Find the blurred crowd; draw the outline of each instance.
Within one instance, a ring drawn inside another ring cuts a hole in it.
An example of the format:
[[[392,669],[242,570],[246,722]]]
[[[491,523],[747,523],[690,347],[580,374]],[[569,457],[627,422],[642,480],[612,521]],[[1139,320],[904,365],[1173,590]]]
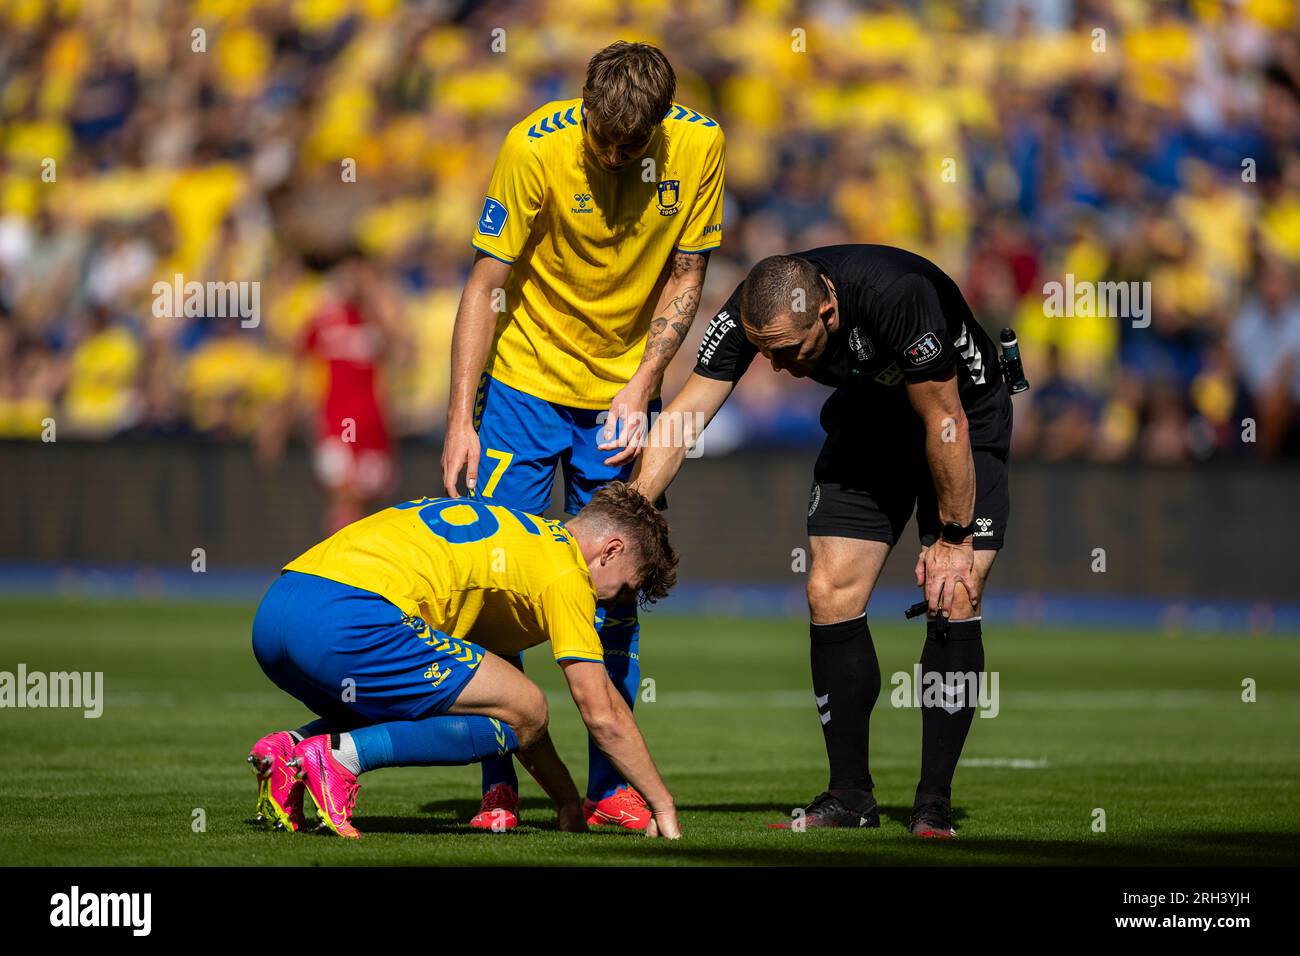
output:
[[[750,264],[766,255],[840,242],[889,242],[927,255],[957,278],[987,329],[1016,328],[1032,390],[1016,399],[1018,455],[1029,458],[1174,462],[1219,456],[1300,456],[1300,0],[1025,0],[873,2],[768,0],[401,2],[397,0],[0,0],[0,438],[39,438],[49,419],[63,436],[203,436],[274,449],[287,419],[305,430],[321,387],[320,361],[301,345],[316,316],[350,295],[360,313],[383,313],[382,395],[394,433],[438,438],[444,420],[451,329],[487,175],[506,129],[542,101],[578,95],[587,57],[617,37],[659,43],[678,69],[678,99],[722,122],[728,142],[725,240],[712,260],[700,320],[664,386],[670,395],[690,370],[698,334]],[[706,448],[815,443],[822,389],[755,368],[707,437]],[[259,282],[256,324],[202,310],[178,315],[159,308],[156,282]],[[1045,309],[1045,284],[1122,282],[1151,290],[1146,317],[1114,316],[1081,302],[1064,317]]]

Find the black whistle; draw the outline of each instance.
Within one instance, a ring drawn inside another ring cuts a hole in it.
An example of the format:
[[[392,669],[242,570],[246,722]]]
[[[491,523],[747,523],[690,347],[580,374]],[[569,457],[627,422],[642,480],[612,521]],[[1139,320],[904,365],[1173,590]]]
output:
[[[1002,371],[1010,392],[1014,394],[1028,390],[1030,386],[1025,376],[1016,334],[1012,328],[1004,328],[1000,334],[1000,346]]]
[[[905,617],[909,620],[926,614],[928,610],[928,602],[923,600],[915,603],[905,611]],[[948,633],[949,619],[940,612],[935,618],[937,637],[942,640],[948,640]]]

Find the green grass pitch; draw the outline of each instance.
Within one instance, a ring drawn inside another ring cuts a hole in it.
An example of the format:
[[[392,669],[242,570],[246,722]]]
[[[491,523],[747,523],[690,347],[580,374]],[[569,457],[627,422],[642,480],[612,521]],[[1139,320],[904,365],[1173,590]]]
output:
[[[509,835],[474,833],[466,824],[477,805],[478,767],[387,769],[364,777],[356,820],[366,839],[353,843],[318,834],[267,833],[251,825],[255,788],[244,755],[264,731],[297,725],[308,715],[264,679],[248,648],[252,608],[229,605],[59,602],[0,600],[0,669],[104,671],[105,711],[97,721],[67,710],[0,710],[0,860],[7,864],[114,865],[486,865],[723,864],[728,865],[1093,864],[1280,864],[1300,861],[1300,824],[1294,811],[1300,792],[1300,641],[1286,638],[1181,637],[1062,629],[1015,629],[989,622],[987,666],[1000,674],[1001,714],[975,722],[954,787],[959,841],[916,841],[903,831],[919,761],[919,711],[889,706],[890,674],[910,670],[919,653],[922,628],[876,614],[875,633],[886,685],[873,719],[872,768],[884,817],[880,830],[791,832],[767,829],[825,786],[825,759],[809,686],[806,623],[795,620],[743,620],[651,614],[643,621],[642,675],[653,680],[654,702],[638,702],[637,716],[680,808],[685,838],[674,845],[607,828],[587,835],[560,834],[536,784],[524,782],[524,825]],[[586,737],[544,648],[529,653],[528,672],[552,694],[552,734],[581,787],[585,777]],[[1244,678],[1258,682],[1258,702],[1241,701]],[[1097,808],[1105,811],[1105,833],[1092,830]],[[197,808],[207,817],[201,833],[191,825]]]

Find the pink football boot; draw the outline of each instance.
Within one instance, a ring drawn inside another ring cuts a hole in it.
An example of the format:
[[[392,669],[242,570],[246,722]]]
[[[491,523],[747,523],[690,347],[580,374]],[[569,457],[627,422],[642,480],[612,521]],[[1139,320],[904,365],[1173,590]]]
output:
[[[303,825],[302,806],[303,788],[289,762],[293,755],[295,743],[292,736],[286,731],[276,731],[266,735],[254,744],[247,759],[254,771],[258,785],[257,813],[259,821],[269,829],[283,829],[293,832],[301,829]]]
[[[307,794],[315,804],[318,815],[323,825],[341,837],[359,839],[362,835],[350,822],[360,787],[356,776],[344,767],[332,756],[329,736],[321,735],[305,739],[296,746],[290,765],[298,771],[298,779],[303,783]]]

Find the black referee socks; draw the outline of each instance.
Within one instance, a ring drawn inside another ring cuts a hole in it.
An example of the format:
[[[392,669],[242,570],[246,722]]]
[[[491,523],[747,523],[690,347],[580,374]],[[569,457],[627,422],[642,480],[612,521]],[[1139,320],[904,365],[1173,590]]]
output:
[[[871,791],[873,784],[869,769],[869,733],[870,715],[881,690],[881,673],[865,613],[858,618],[832,624],[810,624],[812,678],[829,762],[831,791]]]
[[[931,674],[944,675],[945,693],[950,710],[940,706],[922,706],[922,756],[920,781],[917,791],[917,804],[923,803],[926,797],[950,798],[952,779],[978,704],[976,689],[984,669],[984,652],[980,619],[948,622],[946,638],[941,637],[934,619],[927,623],[927,637],[920,660],[923,681]],[[954,684],[962,683],[961,691],[955,686],[948,690],[949,675],[973,675],[964,681],[954,680]]]

